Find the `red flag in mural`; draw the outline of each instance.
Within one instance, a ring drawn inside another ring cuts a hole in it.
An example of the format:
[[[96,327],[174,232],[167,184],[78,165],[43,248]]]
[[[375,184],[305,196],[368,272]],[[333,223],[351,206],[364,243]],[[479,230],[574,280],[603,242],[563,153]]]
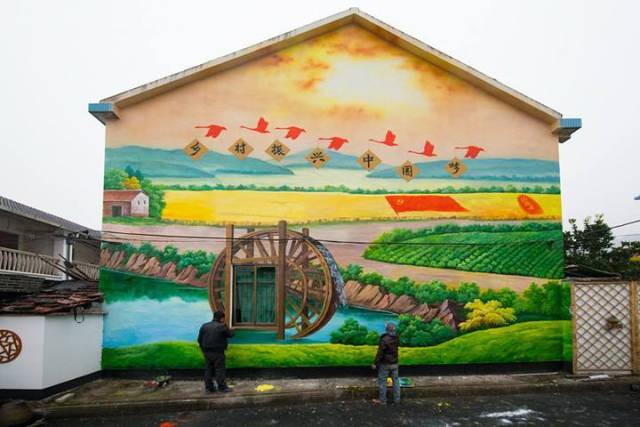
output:
[[[522,194],[517,198],[520,208],[529,214],[535,215],[539,215],[544,213],[543,209],[532,197]]]
[[[427,195],[386,195],[385,197],[390,206],[396,213],[407,212],[425,211],[446,212],[464,212],[468,210],[459,204],[456,200],[449,196]]]

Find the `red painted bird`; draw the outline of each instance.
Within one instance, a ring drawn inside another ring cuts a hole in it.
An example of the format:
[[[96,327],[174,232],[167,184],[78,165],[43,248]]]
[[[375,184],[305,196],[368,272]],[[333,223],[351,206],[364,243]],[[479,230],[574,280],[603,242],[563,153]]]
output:
[[[326,138],[317,138],[320,140],[326,140],[331,141],[327,149],[331,149],[337,151],[341,149],[344,144],[349,142],[349,140],[345,138],[339,137],[330,137]]]
[[[227,128],[223,126],[217,125],[209,125],[207,126],[195,126],[195,128],[204,129],[208,129],[208,130],[205,136],[206,137],[216,138],[220,135],[222,131],[227,130]]]
[[[306,130],[302,128],[294,126],[289,126],[291,127],[277,127],[274,129],[281,130],[286,130],[288,131],[284,138],[288,138],[294,140],[298,138],[302,133],[306,132]]]
[[[260,117],[258,121],[257,125],[255,128],[251,128],[246,126],[241,125],[240,127],[245,129],[264,134],[269,133],[271,132],[267,130],[268,124],[268,122],[262,117]]]
[[[464,156],[466,158],[474,159],[478,156],[480,152],[485,151],[482,147],[474,146],[466,146],[464,147],[455,147],[455,149],[463,149],[467,150]]]
[[[423,152],[419,152],[410,150],[407,152],[430,157],[438,156],[434,153],[435,145],[432,144],[430,140],[426,140],[424,144]]]
[[[400,144],[395,144],[396,135],[390,130],[388,130],[385,136],[385,139],[381,141],[382,140],[369,139],[369,141],[374,142],[380,143],[389,146],[397,146]]]

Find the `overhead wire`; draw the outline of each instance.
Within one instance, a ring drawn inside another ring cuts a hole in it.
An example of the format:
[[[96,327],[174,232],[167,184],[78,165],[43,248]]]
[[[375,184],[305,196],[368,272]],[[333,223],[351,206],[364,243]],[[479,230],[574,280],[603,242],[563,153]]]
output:
[[[186,235],[133,232],[109,230],[101,233],[104,238],[99,239],[89,236],[90,239],[108,243],[144,242],[155,243],[199,243],[237,241],[270,241],[277,242],[281,240],[277,237],[270,238],[264,237],[239,237],[229,238],[225,236]],[[371,241],[343,240],[329,239],[313,239],[322,243],[337,244],[366,245],[422,246],[465,246],[469,247],[478,246],[498,246],[517,245],[541,243],[552,245],[556,242],[562,242],[563,239],[526,240],[511,242],[397,242]],[[611,230],[638,223],[640,223],[640,218],[639,219],[608,227]],[[296,238],[286,237],[286,241],[304,240],[304,238]],[[105,234],[112,234],[111,240],[105,239]],[[594,230],[590,232],[585,232],[582,236],[594,233],[598,232]]]

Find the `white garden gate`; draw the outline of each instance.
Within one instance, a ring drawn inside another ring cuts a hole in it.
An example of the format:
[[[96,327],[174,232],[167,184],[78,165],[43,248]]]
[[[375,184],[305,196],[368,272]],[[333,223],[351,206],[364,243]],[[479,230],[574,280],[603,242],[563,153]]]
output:
[[[638,320],[640,316],[638,305],[640,286],[635,282],[580,279],[572,282],[573,340],[573,370],[575,374],[592,374],[596,373],[619,374],[639,373],[639,350],[640,338],[638,330]]]

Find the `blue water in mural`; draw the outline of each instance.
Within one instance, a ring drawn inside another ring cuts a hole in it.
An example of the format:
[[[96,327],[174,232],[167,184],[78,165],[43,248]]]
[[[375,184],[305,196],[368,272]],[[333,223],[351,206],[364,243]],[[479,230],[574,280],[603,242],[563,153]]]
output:
[[[200,324],[210,320],[212,315],[205,289],[181,286],[168,282],[119,273],[102,271],[101,276],[101,288],[105,295],[105,308],[108,314],[105,318],[104,331],[104,347],[110,348],[164,341],[195,341]],[[398,318],[394,314],[346,307],[338,310],[327,325],[312,335],[303,339],[288,339],[277,343],[308,343],[329,342],[331,332],[338,329],[347,318],[353,318],[370,329],[382,332],[386,322]],[[239,330],[231,343],[275,343],[275,332]],[[290,336],[294,331],[288,331]]]

